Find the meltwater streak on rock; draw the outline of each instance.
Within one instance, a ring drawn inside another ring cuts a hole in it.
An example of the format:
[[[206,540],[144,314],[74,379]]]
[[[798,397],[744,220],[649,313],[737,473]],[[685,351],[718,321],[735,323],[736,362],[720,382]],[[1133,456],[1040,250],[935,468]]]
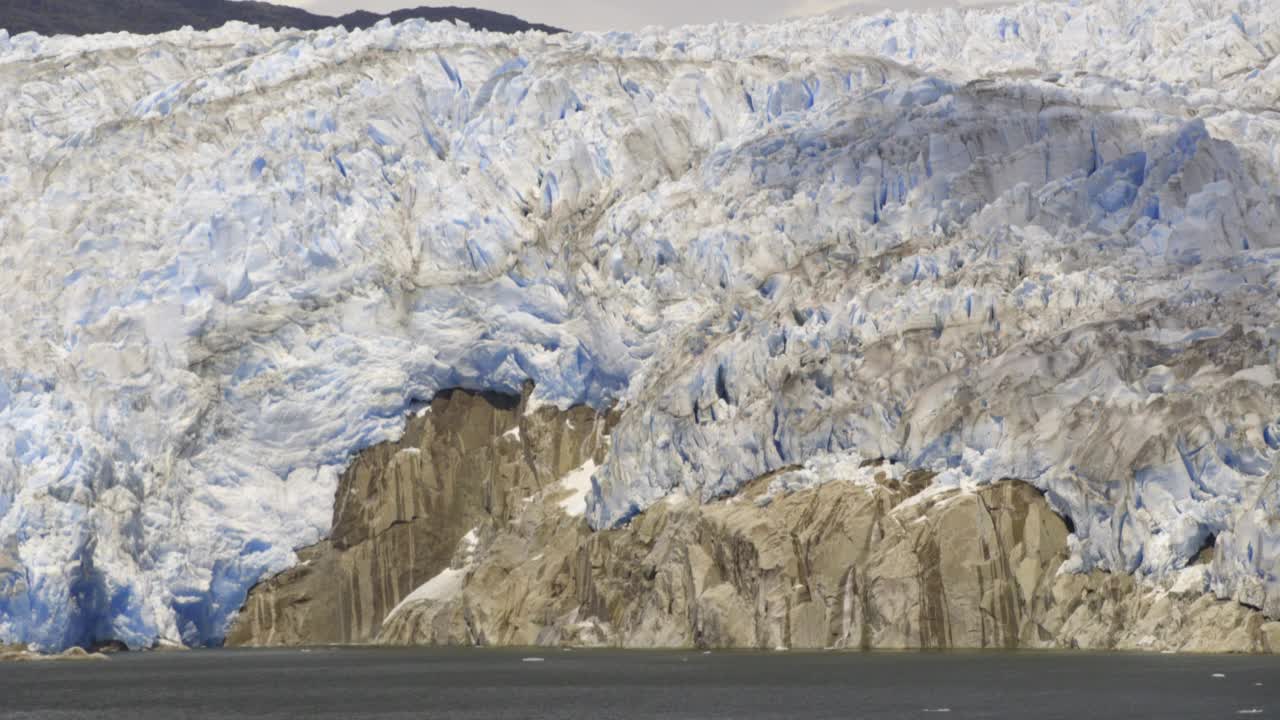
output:
[[[220,623],[262,576],[285,568],[329,530],[335,486],[353,452],[398,437],[414,401],[450,387],[516,392],[531,378],[537,403],[626,407],[587,514],[596,527],[613,527],[677,488],[701,500],[732,492],[759,475],[847,448],[936,472],[943,486],[1013,477],[1035,483],[1077,527],[1070,567],[1169,576],[1214,536],[1218,549],[1205,584],[1275,613],[1278,485],[1267,480],[1280,446],[1276,377],[1277,277],[1279,35],[1268,1],[1104,1],[1009,8],[597,35],[505,37],[416,22],[358,32],[275,33],[237,25],[206,33],[70,38],[0,37],[0,426],[0,638],[54,647],[97,640],[218,642]]]

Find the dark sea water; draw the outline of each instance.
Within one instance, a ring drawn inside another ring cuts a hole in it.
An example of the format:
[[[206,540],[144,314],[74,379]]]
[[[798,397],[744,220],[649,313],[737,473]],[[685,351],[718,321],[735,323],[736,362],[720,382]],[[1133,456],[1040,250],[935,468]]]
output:
[[[118,654],[109,662],[0,664],[0,718],[452,718],[481,719],[522,718],[1072,718],[1280,718],[1280,657],[1049,653],[717,653],[639,651],[321,649]]]

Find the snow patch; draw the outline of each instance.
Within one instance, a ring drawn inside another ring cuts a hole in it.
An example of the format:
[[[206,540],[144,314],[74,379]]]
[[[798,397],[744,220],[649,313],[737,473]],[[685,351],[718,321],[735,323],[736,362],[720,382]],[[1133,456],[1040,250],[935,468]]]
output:
[[[450,600],[458,596],[464,586],[466,577],[474,565],[475,553],[479,541],[478,528],[472,528],[460,541],[455,554],[455,560],[461,560],[460,566],[447,568],[418,587],[398,603],[383,619],[384,624],[404,608],[419,603],[431,601],[439,602]]]
[[[569,496],[559,502],[559,507],[572,517],[582,517],[586,511],[588,497],[592,489],[592,477],[598,468],[593,458],[589,458],[584,464],[564,476],[558,484],[558,490],[570,492]]]

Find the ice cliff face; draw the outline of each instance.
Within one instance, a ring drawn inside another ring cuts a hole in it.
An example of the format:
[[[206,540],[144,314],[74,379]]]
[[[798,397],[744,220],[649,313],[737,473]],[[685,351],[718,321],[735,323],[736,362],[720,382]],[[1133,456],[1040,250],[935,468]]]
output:
[[[278,33],[237,25],[206,33],[54,39],[0,32],[0,628],[0,639],[55,647],[94,640],[217,642],[249,585],[328,531],[336,479],[354,451],[399,434],[408,412],[446,387],[515,391],[533,379],[539,403],[623,405],[610,454],[595,478],[587,516],[595,527],[616,525],[674,490],[711,499],[769,471],[843,452],[935,471],[942,487],[1016,478],[1036,484],[1073,523],[1073,565],[1166,577],[1214,538],[1213,590],[1280,614],[1280,385],[1276,385],[1280,332],[1280,16],[1271,0],[1105,1],[675,30],[664,33],[509,37],[414,22],[357,32]]]

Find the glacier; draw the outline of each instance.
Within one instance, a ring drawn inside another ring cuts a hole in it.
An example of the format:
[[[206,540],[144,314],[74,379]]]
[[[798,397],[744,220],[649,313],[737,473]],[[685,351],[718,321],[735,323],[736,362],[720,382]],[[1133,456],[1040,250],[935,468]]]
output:
[[[767,472],[875,459],[937,471],[940,488],[1016,478],[1036,484],[1074,527],[1072,565],[1170,579],[1206,546],[1216,548],[1205,589],[1280,616],[1280,20],[1274,0],[1095,0],[609,33],[499,35],[417,21],[362,30],[272,31],[233,23],[215,31],[74,38],[0,34],[0,637],[50,649],[114,638],[130,644],[217,644],[252,583],[295,562],[294,550],[326,535],[338,476],[355,451],[399,435],[406,416],[445,388],[516,392],[532,380],[537,403],[621,408],[608,459],[593,475],[585,516],[594,528],[614,527],[671,493],[716,499]]]

